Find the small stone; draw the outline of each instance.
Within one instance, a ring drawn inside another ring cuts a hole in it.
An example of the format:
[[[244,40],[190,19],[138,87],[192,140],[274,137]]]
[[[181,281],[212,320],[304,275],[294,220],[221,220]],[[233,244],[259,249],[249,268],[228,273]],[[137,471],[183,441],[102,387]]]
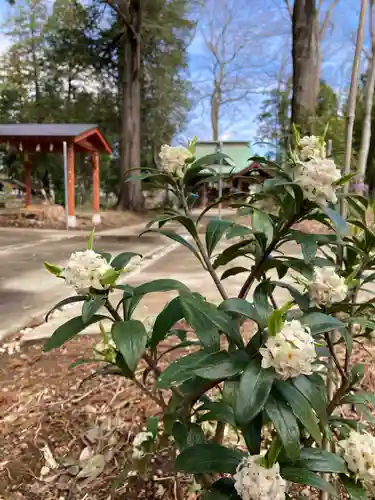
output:
[[[43,477],[49,474],[50,470],[51,469],[47,466],[44,466],[41,468],[40,475]]]

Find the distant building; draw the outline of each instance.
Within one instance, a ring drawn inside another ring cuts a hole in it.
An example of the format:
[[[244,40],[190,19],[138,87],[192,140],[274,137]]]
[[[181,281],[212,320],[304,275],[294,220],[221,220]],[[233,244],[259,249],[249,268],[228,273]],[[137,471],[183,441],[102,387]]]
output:
[[[222,193],[224,196],[234,192],[241,192],[248,193],[250,183],[257,183],[261,182],[268,177],[261,169],[261,165],[251,159],[254,155],[250,143],[246,141],[199,141],[196,145],[196,156],[197,160],[205,156],[210,155],[220,152],[229,157],[223,159],[221,165],[218,161],[207,166],[207,168],[201,171],[200,175],[215,176],[212,170],[216,171],[218,176],[222,177]],[[201,205],[204,206],[209,202],[213,201],[219,197],[219,180],[210,180],[208,177],[207,182],[202,182],[200,189]]]

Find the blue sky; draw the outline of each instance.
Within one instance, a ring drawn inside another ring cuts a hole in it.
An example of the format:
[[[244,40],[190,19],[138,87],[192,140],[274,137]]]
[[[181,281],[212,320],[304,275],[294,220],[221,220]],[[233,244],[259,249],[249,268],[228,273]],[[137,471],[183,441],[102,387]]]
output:
[[[211,139],[210,119],[208,100],[201,97],[209,88],[211,57],[206,48],[204,39],[209,23],[213,22],[215,26],[222,26],[222,16],[226,6],[234,2],[240,6],[236,11],[230,38],[231,40],[237,36],[249,37],[247,52],[235,74],[237,78],[243,80],[253,91],[238,105],[228,106],[221,120],[220,134],[223,139],[233,139],[255,141],[258,126],[256,118],[259,112],[261,103],[268,90],[275,86],[276,78],[283,63],[285,67],[283,73],[285,80],[291,73],[290,34],[290,21],[284,0],[207,0],[207,9],[199,14],[200,22],[196,31],[196,35],[189,48],[189,72],[193,86],[196,105],[190,115],[189,123],[181,138],[186,138],[198,135],[200,139]],[[335,88],[341,95],[345,95],[349,80],[354,51],[354,42],[358,19],[358,0],[341,0],[335,10],[323,44],[323,78]],[[8,8],[6,0],[0,0],[0,25],[3,25],[5,14]],[[6,50],[7,42],[0,30],[0,53]],[[323,6],[327,7],[332,0],[323,0]],[[369,37],[366,33],[366,45]]]

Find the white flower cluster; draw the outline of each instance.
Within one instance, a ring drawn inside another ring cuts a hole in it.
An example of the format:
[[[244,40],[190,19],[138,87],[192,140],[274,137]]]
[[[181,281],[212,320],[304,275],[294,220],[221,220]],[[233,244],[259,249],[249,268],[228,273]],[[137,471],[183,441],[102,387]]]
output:
[[[331,268],[327,267],[328,268],[315,268],[312,282],[309,285],[309,292],[312,304],[322,306],[328,306],[338,302],[342,302],[345,298],[348,292],[348,288],[345,283],[345,279],[341,277]]]
[[[326,155],[326,151],[325,142],[322,143],[319,137],[313,136],[305,136],[301,138],[298,145],[299,149],[299,156],[302,161],[306,161],[312,158],[318,158],[325,159]]]
[[[186,162],[189,158],[192,158],[192,153],[186,148],[182,146],[178,146],[174,147],[167,145],[163,145],[159,154],[159,157],[161,161],[162,168],[166,171],[173,174],[177,175],[178,177],[182,177],[184,173]]]
[[[355,474],[355,476],[361,480],[375,483],[375,437],[369,434],[362,434],[352,430],[347,439],[338,442],[342,455],[348,466],[349,470]]]
[[[79,294],[83,295],[88,294],[90,287],[100,291],[109,287],[101,284],[100,280],[106,272],[112,268],[101,255],[92,250],[87,250],[85,251],[79,251],[72,254],[64,270],[62,275],[65,279],[66,283],[74,287]]]
[[[275,368],[278,378],[284,380],[298,376],[302,374],[309,375],[313,372],[313,363],[317,357],[313,340],[308,327],[304,326],[297,320],[293,320],[285,323],[281,331],[274,336],[268,338],[264,348],[259,349],[262,356],[262,367],[267,368],[271,367]]]
[[[262,455],[253,455],[244,458],[239,465],[234,476],[235,482],[235,488],[239,496],[244,500],[285,500],[286,481],[280,475],[279,464],[276,463],[272,468],[266,468],[261,465]]]
[[[153,434],[150,432],[145,432],[145,431],[137,434],[134,439],[132,444],[133,450],[133,459],[139,460],[143,458],[145,456],[145,452],[144,445],[147,443],[151,442],[154,438]]]
[[[340,171],[336,166],[333,160],[329,159],[312,158],[308,161],[303,163],[296,168],[295,180],[301,187],[304,193],[305,198],[311,201],[319,204],[325,206],[329,203],[335,204],[337,200],[334,183],[342,177]]]

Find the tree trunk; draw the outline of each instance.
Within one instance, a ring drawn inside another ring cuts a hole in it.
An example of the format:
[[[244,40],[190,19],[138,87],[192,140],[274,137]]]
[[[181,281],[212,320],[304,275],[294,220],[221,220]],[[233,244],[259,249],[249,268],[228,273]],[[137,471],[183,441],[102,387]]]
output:
[[[345,145],[345,157],[344,176],[350,173],[351,166],[352,146],[353,132],[358,84],[358,78],[361,54],[363,45],[367,6],[368,8],[368,0],[361,0],[361,6],[359,23],[358,27],[356,45],[351,77],[351,81],[348,100],[348,104]],[[345,205],[342,201],[341,206],[341,214],[345,216]],[[348,183],[344,184],[344,192],[347,193],[349,188]]]
[[[218,141],[219,139],[219,120],[220,100],[216,89],[212,92],[211,99],[211,116],[212,136],[212,140],[214,141]]]
[[[122,40],[123,48],[120,52],[124,59],[119,65],[122,72],[121,81],[122,88],[120,104],[121,124],[120,149],[120,165],[121,181],[118,208],[122,210],[142,211],[144,206],[144,199],[142,193],[141,179],[126,180],[131,176],[140,176],[140,124],[141,120],[140,99],[140,83],[141,61],[140,47],[141,13],[140,0],[131,0],[129,8],[129,14],[125,24],[126,33]]]
[[[366,86],[365,105],[365,109],[363,121],[361,144],[360,151],[358,168],[359,172],[359,184],[364,183],[367,162],[370,145],[371,133],[371,123],[373,103],[373,97],[375,85],[375,53],[373,47],[372,57],[369,64],[368,75],[368,82]]]
[[[316,87],[316,40],[317,12],[315,4],[315,0],[295,0],[293,10],[292,28],[293,40],[292,52],[293,66],[293,85],[292,108],[292,122],[301,128],[302,132],[310,132],[311,130],[317,102]]]

